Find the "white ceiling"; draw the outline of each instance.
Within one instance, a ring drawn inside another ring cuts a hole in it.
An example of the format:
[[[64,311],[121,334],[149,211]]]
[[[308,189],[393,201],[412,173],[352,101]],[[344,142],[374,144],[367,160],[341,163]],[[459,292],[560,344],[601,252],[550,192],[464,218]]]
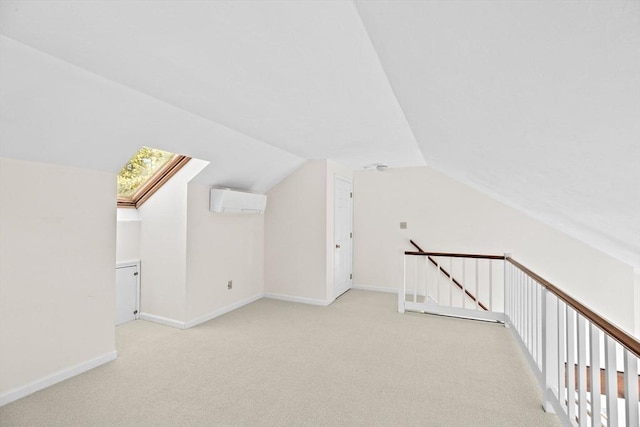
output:
[[[117,173],[130,157],[143,145],[186,154],[213,162],[198,176],[198,180],[207,184],[264,192],[302,164],[304,159],[166,103],[91,73],[0,35],[0,142],[0,156],[96,169]]]
[[[630,264],[640,267],[640,1],[581,2],[573,1],[529,1],[507,2],[477,1],[374,2],[358,1],[357,6],[388,78],[428,164],[607,252],[613,253]]]
[[[354,169],[380,161],[395,167],[429,164],[633,265],[640,267],[640,3],[636,1],[586,2],[564,1],[547,2],[455,1],[334,2],[110,1],[0,1],[0,139],[0,155],[88,167],[115,172],[140,145],[149,145],[212,161],[198,181],[264,192],[307,159],[329,158]]]
[[[330,158],[349,167],[358,168],[373,162],[386,162],[394,166],[423,165],[424,160],[390,87],[353,4],[349,2],[315,2],[99,1],[82,2],[58,1],[5,1],[0,14],[1,33],[6,36],[136,90],[303,158]]]

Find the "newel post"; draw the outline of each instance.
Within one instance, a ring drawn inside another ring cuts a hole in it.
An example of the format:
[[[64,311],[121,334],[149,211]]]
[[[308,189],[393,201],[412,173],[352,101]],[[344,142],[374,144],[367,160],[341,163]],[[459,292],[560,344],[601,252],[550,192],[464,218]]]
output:
[[[511,283],[508,283],[508,271],[509,273],[508,264],[508,259],[513,255],[510,253],[504,253],[503,268],[503,296],[504,300],[503,304],[504,318],[504,326],[506,327],[509,322],[511,322],[510,314],[512,309],[511,304]]]
[[[404,306],[405,302],[406,286],[406,254],[403,253],[403,284],[402,289],[398,291],[398,311],[399,313],[403,313],[405,312],[405,308]]]

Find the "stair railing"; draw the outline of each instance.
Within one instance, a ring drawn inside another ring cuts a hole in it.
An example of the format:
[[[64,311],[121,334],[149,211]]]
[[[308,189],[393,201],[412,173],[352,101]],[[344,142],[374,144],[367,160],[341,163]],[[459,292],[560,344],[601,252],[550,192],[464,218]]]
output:
[[[462,254],[419,251],[405,251],[403,290],[398,295],[398,309],[400,313],[406,310],[492,321],[504,322],[503,297],[504,284],[502,280],[504,255],[494,255]],[[411,241],[414,246],[420,248],[415,242]],[[408,274],[409,268],[413,274]]]
[[[510,329],[543,391],[543,406],[546,411],[557,413],[564,426],[639,426],[640,420],[638,361],[640,357],[640,341],[512,258],[510,254],[500,255],[489,255],[430,252],[420,250],[404,252],[404,274],[402,291],[398,295],[398,312],[414,311],[474,319],[502,322]],[[480,300],[486,301],[488,310],[480,308]],[[453,282],[454,276],[463,280],[457,281],[460,287]],[[470,299],[467,290],[476,298]],[[444,274],[445,265],[449,274]]]
[[[479,301],[475,295],[471,293],[469,289],[467,288],[454,277],[445,269],[431,256],[427,255],[427,259],[448,279],[469,298],[474,302],[477,302],[478,306],[484,310],[489,311],[486,305]],[[411,245],[413,245],[419,252],[424,252],[422,248],[416,243],[412,240],[410,240]]]
[[[565,425],[578,426],[638,426],[640,418],[639,399],[638,360],[640,356],[640,341],[507,255],[505,261],[505,318],[542,388],[545,410],[558,414]]]

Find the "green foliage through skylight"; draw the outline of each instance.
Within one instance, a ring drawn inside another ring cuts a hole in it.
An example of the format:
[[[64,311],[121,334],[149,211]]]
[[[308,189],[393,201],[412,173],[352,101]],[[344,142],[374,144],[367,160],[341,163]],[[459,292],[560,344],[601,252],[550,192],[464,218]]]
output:
[[[121,170],[118,175],[118,198],[129,199],[141,188],[170,160],[174,157],[173,153],[163,151],[147,147],[142,147],[128,162]]]

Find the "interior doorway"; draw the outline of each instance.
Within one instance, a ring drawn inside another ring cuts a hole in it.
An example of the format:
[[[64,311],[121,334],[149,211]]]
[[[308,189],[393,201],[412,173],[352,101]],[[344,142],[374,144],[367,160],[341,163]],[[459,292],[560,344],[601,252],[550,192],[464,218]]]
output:
[[[334,278],[334,297],[336,298],[352,287],[352,248],[353,228],[352,217],[353,203],[352,181],[347,179],[337,176],[334,179]]]

